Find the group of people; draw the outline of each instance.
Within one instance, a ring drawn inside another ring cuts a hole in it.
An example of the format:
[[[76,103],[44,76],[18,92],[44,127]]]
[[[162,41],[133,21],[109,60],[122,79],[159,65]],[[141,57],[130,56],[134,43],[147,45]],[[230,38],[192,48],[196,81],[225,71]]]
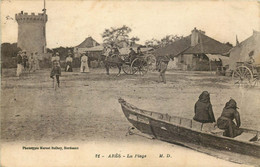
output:
[[[222,112],[221,116],[217,119],[217,123],[216,124],[218,128],[224,130],[223,136],[229,137],[233,138],[241,134],[242,132],[239,128],[241,124],[239,111],[238,113],[237,109],[238,109],[236,101],[234,99],[230,99],[225,105]],[[199,97],[199,99],[196,103],[194,108],[195,112],[195,116],[193,118],[194,120],[199,122],[202,123],[214,123],[216,122],[212,107],[210,100],[210,95],[207,91],[203,91]],[[235,120],[236,124],[232,121]]]
[[[59,78],[61,75],[61,70],[60,59],[59,52],[57,52],[52,56],[51,60],[52,64],[52,67],[50,75],[50,76],[53,80],[55,76],[59,88],[60,84],[60,82]],[[88,61],[88,53],[86,53],[81,56],[81,61],[80,72],[82,73],[89,72]],[[72,65],[73,60],[71,51],[68,51],[68,55],[66,59],[65,60],[66,65],[65,66],[65,72],[73,72]]]
[[[38,52],[32,52],[30,56],[27,56],[27,54],[26,50],[22,50],[24,51],[19,51],[17,55],[17,71],[16,73],[17,77],[20,77],[23,71],[28,71],[29,73],[31,72],[35,72],[35,71],[40,69],[39,64],[38,56]]]

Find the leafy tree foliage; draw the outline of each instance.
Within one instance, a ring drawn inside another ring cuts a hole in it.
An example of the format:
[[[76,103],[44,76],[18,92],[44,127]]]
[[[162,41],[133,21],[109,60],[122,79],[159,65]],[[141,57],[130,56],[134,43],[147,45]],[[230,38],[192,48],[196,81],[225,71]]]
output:
[[[133,37],[129,39],[129,34],[132,30],[131,28],[125,25],[121,26],[123,27],[112,27],[109,29],[105,29],[105,30],[102,34],[103,42],[104,44],[110,47],[123,47],[123,45],[124,43],[128,45],[130,45],[136,42],[137,41],[139,41],[139,38],[137,37]]]

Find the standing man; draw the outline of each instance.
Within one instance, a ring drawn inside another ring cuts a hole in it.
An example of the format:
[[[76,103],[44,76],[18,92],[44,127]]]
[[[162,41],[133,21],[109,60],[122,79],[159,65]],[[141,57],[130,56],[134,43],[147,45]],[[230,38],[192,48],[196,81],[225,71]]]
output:
[[[88,57],[86,52],[81,58],[81,63],[80,72],[84,73],[85,72],[89,72],[88,61]]]
[[[160,72],[159,78],[159,82],[164,82],[162,83],[166,84],[166,80],[165,73],[166,72],[169,60],[169,57],[167,56],[160,56],[158,59],[157,65],[159,66],[158,68],[159,74]]]
[[[72,72],[73,71],[72,68],[72,60],[73,62],[72,55],[72,54],[69,50],[68,56],[65,61],[66,61],[66,65],[65,72]]]
[[[60,86],[60,82],[59,78],[61,75],[60,59],[59,54],[60,53],[56,52],[51,59],[52,64],[52,68],[51,71],[50,76],[53,80],[53,82],[55,78],[56,80],[59,88]]]
[[[23,66],[23,67],[26,72],[28,62],[28,58],[26,54],[26,50],[23,50],[22,54]]]
[[[34,62],[35,64],[34,59],[34,55],[32,52],[31,54],[28,60],[29,60],[29,74],[31,71],[31,69],[34,73],[35,71],[35,66]]]
[[[34,61],[35,69],[38,70],[40,69],[38,56],[38,52],[35,52],[34,55]]]
[[[23,64],[22,54],[21,56],[22,52],[20,50],[17,55],[17,74],[16,72],[17,77],[21,77],[20,76],[22,72],[23,68],[22,62]]]
[[[57,62],[59,67],[60,65],[60,61],[59,52],[55,52],[57,53],[53,54],[52,59],[51,57],[52,66],[54,66],[54,62]]]

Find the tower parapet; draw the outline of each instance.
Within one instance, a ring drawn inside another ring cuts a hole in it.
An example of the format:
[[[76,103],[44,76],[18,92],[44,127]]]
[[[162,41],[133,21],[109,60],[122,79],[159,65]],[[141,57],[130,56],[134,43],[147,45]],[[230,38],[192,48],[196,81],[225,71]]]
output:
[[[35,13],[31,13],[29,16],[28,13],[18,13],[20,14],[16,14],[15,17],[15,18],[18,23],[19,25],[19,23],[28,22],[42,22],[46,23],[48,18],[47,19],[47,15],[42,13],[38,13],[36,16]]]

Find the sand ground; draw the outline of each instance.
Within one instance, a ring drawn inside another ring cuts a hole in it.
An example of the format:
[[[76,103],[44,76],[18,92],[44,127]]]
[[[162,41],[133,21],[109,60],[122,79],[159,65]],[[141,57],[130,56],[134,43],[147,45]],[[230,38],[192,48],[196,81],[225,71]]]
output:
[[[125,135],[130,124],[125,117],[117,100],[121,97],[140,108],[153,111],[190,118],[194,115],[194,105],[202,91],[206,90],[210,92],[211,96],[211,101],[216,119],[219,117],[226,102],[232,97],[237,101],[242,122],[242,127],[247,128],[260,130],[260,88],[241,88],[235,87],[232,83],[231,78],[223,76],[217,76],[213,73],[207,72],[167,71],[166,78],[168,79],[166,84],[156,82],[158,79],[158,72],[149,72],[145,76],[133,75],[126,75],[116,76],[117,70],[111,68],[111,75],[107,76],[104,69],[91,69],[91,73],[79,73],[79,69],[74,69],[74,72],[70,73],[62,72],[60,88],[55,91],[52,87],[52,79],[49,78],[49,69],[44,69],[30,74],[26,73],[18,79],[15,75],[15,69],[3,69],[1,81],[1,138],[2,142],[65,142],[90,142],[94,141],[107,142],[146,142],[147,139],[143,137],[126,137]]]

